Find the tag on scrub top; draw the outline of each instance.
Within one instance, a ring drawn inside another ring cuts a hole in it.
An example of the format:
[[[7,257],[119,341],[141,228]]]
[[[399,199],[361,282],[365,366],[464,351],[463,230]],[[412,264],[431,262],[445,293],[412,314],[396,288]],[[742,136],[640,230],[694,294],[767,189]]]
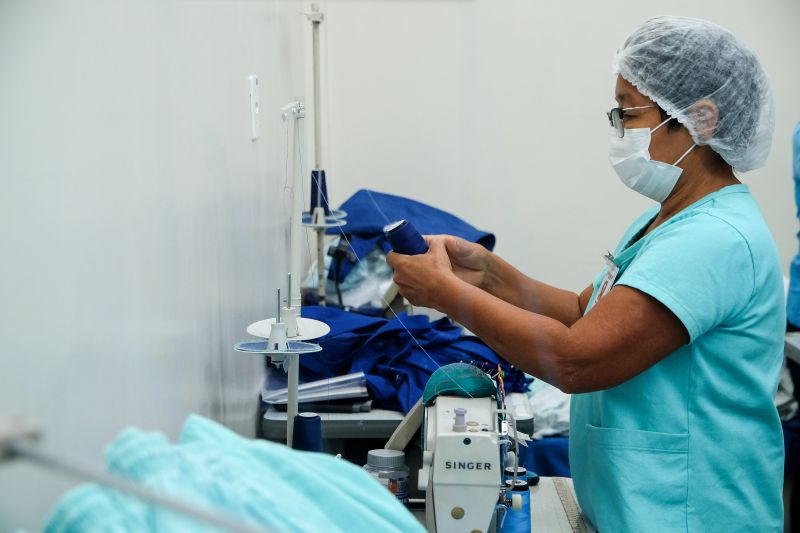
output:
[[[610,252],[602,256],[606,264],[607,271],[599,287],[595,303],[607,294],[611,289],[619,272],[619,267],[614,262],[612,254]]]

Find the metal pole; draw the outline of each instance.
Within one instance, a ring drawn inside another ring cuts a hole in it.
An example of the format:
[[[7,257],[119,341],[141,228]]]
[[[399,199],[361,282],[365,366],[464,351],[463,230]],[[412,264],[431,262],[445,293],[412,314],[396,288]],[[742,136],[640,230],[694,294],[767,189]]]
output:
[[[302,224],[303,199],[301,194],[302,188],[302,166],[299,161],[299,147],[301,143],[299,123],[301,119],[305,119],[305,106],[299,102],[292,102],[284,107],[285,112],[284,119],[288,121],[290,146],[286,147],[290,154],[288,176],[291,183],[290,196],[291,211],[290,216],[290,247],[289,251],[290,273],[295,282],[292,286],[287,297],[289,301],[288,308],[299,308],[301,304],[301,296],[300,285],[302,264],[303,240],[304,231]]]
[[[313,66],[313,85],[314,137],[315,169],[322,169],[322,144],[321,111],[320,68],[320,57],[319,34],[320,24],[324,19],[324,15],[319,11],[320,7],[319,4],[312,4],[309,19],[312,24],[312,44]]]
[[[322,138],[321,115],[320,49],[319,36],[320,26],[325,17],[320,11],[320,5],[315,3],[311,5],[311,13],[307,16],[312,24],[313,87],[314,138],[315,170],[322,170]],[[320,305],[326,305],[326,276],[324,271],[325,257],[325,228],[317,228],[318,297]],[[326,217],[322,216],[317,222],[324,223]],[[322,193],[321,184],[318,184],[318,194]],[[320,201],[317,205],[323,205]],[[327,203],[327,198],[323,200]]]
[[[288,391],[287,404],[287,446],[291,447],[293,442],[294,419],[298,411],[298,397],[299,375],[299,356],[296,354],[286,354],[288,366],[288,380],[287,387]]]
[[[326,305],[326,282],[327,278],[325,268],[325,228],[317,228],[317,253],[318,275],[318,297],[320,305]]]

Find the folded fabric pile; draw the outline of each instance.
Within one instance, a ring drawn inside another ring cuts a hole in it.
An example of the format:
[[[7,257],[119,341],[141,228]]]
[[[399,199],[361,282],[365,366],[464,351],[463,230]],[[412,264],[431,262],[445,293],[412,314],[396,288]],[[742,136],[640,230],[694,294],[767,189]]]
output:
[[[552,386],[539,380],[530,395],[530,404],[533,412],[535,423],[535,430],[532,436],[537,440],[548,436],[563,435],[569,435],[570,400],[571,396]]]
[[[106,461],[110,471],[159,492],[226,515],[249,525],[272,531],[303,532],[348,532],[352,531],[423,532],[422,526],[398,500],[362,469],[344,460],[320,453],[298,452],[280,444],[243,438],[222,426],[193,414],[186,420],[178,444],[171,444],[161,433],[146,433],[136,429],[127,429],[106,451]],[[219,530],[176,513],[95,485],[84,485],[68,493],[56,507],[45,528],[45,533],[75,533],[121,531],[209,532]]]
[[[309,381],[358,372],[365,373],[371,397],[382,407],[408,412],[422,395],[425,385],[432,373],[442,366],[456,362],[467,362],[494,374],[499,363],[503,370],[506,393],[527,391],[532,379],[502,359],[476,336],[463,336],[463,330],[446,318],[431,322],[427,316],[401,314],[396,318],[389,319],[347,312],[337,308],[308,306],[302,308],[302,316],[323,321],[331,327],[331,333],[316,341],[324,349],[320,352],[300,357],[301,375],[304,380]]]

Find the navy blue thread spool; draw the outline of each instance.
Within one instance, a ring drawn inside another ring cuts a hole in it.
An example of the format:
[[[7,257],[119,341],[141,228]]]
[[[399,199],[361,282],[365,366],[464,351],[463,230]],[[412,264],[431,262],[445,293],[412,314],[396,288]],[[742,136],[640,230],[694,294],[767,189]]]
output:
[[[407,255],[414,255],[423,254],[428,251],[428,247],[427,243],[411,222],[405,220],[401,220],[388,225],[383,228],[384,234],[395,252]]]
[[[499,531],[501,533],[531,533],[531,507],[529,486],[525,480],[518,479],[516,485],[512,486],[512,479],[505,482],[508,497],[518,493],[522,498],[522,508],[516,511],[509,507],[508,508]]]
[[[325,171],[321,169],[311,171],[311,187],[310,206],[309,211],[312,216],[316,207],[323,207],[326,216],[330,216],[331,212],[328,200],[326,178]]]
[[[512,466],[507,466],[504,470],[504,481],[509,480],[513,480],[515,471],[516,469],[517,479],[527,480],[527,471],[525,467],[520,466],[516,467]]]
[[[292,448],[298,450],[304,451],[323,452],[321,423],[321,419],[318,414],[309,412],[303,412],[294,416],[294,426],[292,442]]]

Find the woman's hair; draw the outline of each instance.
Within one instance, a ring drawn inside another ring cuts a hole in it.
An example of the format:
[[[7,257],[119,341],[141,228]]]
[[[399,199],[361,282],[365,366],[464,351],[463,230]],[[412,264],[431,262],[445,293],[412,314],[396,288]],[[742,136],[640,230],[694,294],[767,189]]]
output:
[[[614,71],[635,86],[640,92],[654,101],[669,116],[686,127],[698,145],[708,145],[736,170],[742,172],[763,166],[769,153],[774,127],[773,97],[769,81],[754,53],[730,32],[708,21],[683,17],[657,17],[647,21],[628,37],[614,59]]]

